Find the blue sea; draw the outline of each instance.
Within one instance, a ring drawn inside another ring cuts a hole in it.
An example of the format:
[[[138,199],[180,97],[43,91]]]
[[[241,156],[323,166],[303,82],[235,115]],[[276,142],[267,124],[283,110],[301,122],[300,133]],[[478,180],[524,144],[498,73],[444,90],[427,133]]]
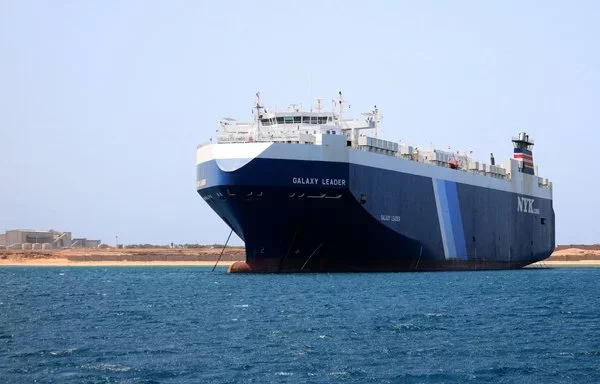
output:
[[[600,268],[527,269],[512,271],[344,274],[227,275],[222,268],[211,274],[210,268],[190,267],[0,267],[0,383],[460,383],[600,383]]]

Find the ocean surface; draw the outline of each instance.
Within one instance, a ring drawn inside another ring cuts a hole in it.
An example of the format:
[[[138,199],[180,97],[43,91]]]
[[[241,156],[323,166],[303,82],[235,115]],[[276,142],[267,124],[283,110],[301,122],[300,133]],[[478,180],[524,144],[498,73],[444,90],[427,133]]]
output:
[[[401,383],[600,383],[600,268],[529,269],[509,271],[355,274],[227,275],[223,268],[211,273],[210,268],[192,267],[0,267],[0,383]]]

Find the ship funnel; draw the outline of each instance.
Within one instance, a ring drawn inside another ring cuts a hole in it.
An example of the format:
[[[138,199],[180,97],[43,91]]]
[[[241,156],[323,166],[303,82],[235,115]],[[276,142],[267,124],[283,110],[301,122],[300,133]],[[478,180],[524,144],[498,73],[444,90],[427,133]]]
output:
[[[534,143],[525,132],[520,132],[517,137],[513,137],[512,141],[514,146],[514,157],[519,163],[521,171],[525,173],[533,175],[535,174],[532,150]]]

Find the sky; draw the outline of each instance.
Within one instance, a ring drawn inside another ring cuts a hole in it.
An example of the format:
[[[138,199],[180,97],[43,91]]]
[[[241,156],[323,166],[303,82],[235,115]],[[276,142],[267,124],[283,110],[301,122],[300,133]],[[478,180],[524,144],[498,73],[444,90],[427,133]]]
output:
[[[511,136],[526,130],[535,141],[534,156],[540,175],[553,181],[557,244],[600,242],[598,220],[600,216],[599,179],[597,169],[600,116],[600,1],[184,1],[52,1],[0,0],[0,232],[13,228],[56,229],[114,244],[116,235],[123,244],[224,243],[230,230],[197,194],[195,188],[195,147],[212,137],[222,116],[250,121],[255,92],[260,91],[264,105],[283,109],[294,102],[308,106],[318,97],[331,99],[341,90],[350,108],[345,115],[358,117],[376,104],[382,115],[380,136],[410,144],[472,150],[479,161],[489,162],[490,151],[499,163],[512,156]]]

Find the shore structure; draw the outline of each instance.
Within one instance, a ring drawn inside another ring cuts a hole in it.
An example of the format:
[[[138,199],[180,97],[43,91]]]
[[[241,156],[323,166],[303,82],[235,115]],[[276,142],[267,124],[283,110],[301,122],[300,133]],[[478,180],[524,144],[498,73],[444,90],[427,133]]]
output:
[[[67,231],[45,230],[16,229],[8,230],[3,234],[0,234],[0,249],[21,250],[43,250],[58,249],[67,247],[80,248],[95,248],[101,245],[101,240],[93,240],[85,238],[72,238],[72,233]]]
[[[340,91],[332,111],[325,111],[318,100],[316,108],[307,111],[295,104],[284,112],[265,109],[257,92],[252,122],[239,122],[229,117],[222,120],[217,131],[217,140],[198,146],[196,162],[198,194],[245,243],[246,261],[232,266],[232,271],[277,273],[302,272],[422,271],[519,268],[548,258],[555,247],[555,221],[552,183],[539,175],[533,160],[533,141],[525,131],[512,138],[512,157],[499,166],[491,154],[489,163],[476,161],[467,153],[435,148],[418,147],[378,138],[379,110],[376,106],[361,119],[345,118],[344,100]]]

